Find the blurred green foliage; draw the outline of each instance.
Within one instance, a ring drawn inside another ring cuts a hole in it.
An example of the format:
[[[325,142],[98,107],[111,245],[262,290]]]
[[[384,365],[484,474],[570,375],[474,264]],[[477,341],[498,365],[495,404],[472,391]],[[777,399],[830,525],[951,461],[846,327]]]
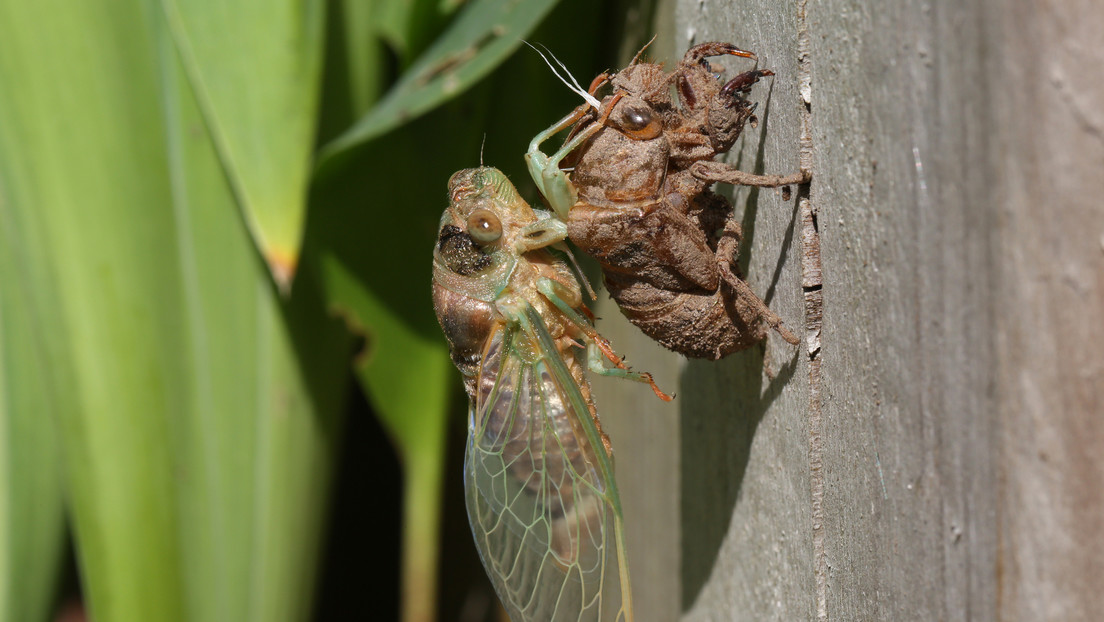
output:
[[[529,49],[516,54],[522,37],[546,44],[585,84],[624,43],[625,5],[594,6],[579,0],[262,1],[102,0],[83,2],[0,3],[0,620],[46,620],[52,616],[68,519],[88,610],[95,620],[280,621],[310,618],[319,548],[341,436],[349,381],[357,382],[394,444],[404,472],[403,618],[434,619],[442,477],[460,464],[445,464],[448,421],[461,410],[458,379],[434,318],[429,295],[431,251],[451,172],[485,162],[504,169],[528,198],[536,197],[521,158],[529,138],[579,103]]]

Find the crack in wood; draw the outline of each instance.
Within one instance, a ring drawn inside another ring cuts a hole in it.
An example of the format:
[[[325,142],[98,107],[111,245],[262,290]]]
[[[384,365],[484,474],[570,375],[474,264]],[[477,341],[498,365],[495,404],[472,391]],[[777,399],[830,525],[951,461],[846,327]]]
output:
[[[806,198],[801,198],[801,207],[803,252],[802,257],[803,285],[805,302],[805,329],[806,351],[809,358],[809,409],[808,413],[810,481],[813,542],[813,567],[817,590],[817,620],[827,620],[827,562],[824,544],[824,524],[823,501],[824,494],[822,420],[820,397],[821,334],[822,314],[822,292],[820,247],[816,219],[811,202]]]
[[[809,196],[811,186],[803,186],[798,197],[802,227],[802,283],[805,307],[805,330],[806,352],[809,359],[809,403],[808,420],[810,491],[813,555],[813,569],[816,587],[816,620],[828,620],[827,605],[828,567],[824,541],[824,489],[822,428],[823,424],[820,397],[820,372],[822,345],[821,337],[823,294],[822,267],[817,212]],[[807,0],[797,0],[798,65],[799,92],[803,102],[800,148],[800,167],[802,171],[811,171],[813,167],[812,98],[812,79],[807,11]]]

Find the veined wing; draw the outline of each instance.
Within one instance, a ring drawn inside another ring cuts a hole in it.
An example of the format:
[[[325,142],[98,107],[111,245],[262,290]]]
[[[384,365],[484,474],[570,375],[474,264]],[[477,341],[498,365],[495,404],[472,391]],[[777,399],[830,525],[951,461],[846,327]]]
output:
[[[584,397],[536,311],[528,306],[518,322],[504,325],[494,332],[484,353],[475,401],[469,416],[469,440],[466,454],[465,483],[469,519],[482,561],[513,622],[631,622],[632,614],[623,541],[620,503],[610,463]]]

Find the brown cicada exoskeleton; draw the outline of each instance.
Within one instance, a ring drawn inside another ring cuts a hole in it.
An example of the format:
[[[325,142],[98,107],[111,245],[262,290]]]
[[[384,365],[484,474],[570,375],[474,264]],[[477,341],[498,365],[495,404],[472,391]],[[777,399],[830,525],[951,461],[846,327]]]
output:
[[[714,182],[771,187],[808,182],[809,175],[801,173],[785,177],[747,174],[713,159],[731,149],[755,107],[745,96],[760,78],[774,74],[768,70],[752,70],[723,83],[717,79],[705,58],[725,54],[754,58],[754,54],[725,43],[703,43],[690,48],[674,70],[666,73],[660,65],[636,61],[612,76],[600,75],[585,94],[588,102],[535,138],[525,156],[532,176],[557,215],[567,223],[570,240],[601,264],[608,291],[628,319],[661,344],[688,357],[719,359],[763,340],[772,328],[793,345],[799,341],[737,273],[736,261],[741,231],[728,200],[709,190]],[[573,125],[565,145],[550,158],[539,150],[544,140]],[[593,94],[607,80],[613,89],[600,103]]]

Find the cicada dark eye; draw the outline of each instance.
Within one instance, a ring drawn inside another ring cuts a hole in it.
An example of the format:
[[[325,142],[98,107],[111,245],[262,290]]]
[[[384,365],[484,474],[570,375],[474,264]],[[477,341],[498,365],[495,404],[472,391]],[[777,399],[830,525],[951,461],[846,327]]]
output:
[[[662,130],[662,125],[649,108],[642,106],[623,106],[619,112],[618,125],[620,130],[631,139],[638,140],[649,140],[658,136]]]
[[[469,235],[476,241],[481,244],[485,244],[493,242],[501,237],[502,233],[502,226],[500,220],[490,209],[480,208],[472,212],[467,221],[467,230]]]

